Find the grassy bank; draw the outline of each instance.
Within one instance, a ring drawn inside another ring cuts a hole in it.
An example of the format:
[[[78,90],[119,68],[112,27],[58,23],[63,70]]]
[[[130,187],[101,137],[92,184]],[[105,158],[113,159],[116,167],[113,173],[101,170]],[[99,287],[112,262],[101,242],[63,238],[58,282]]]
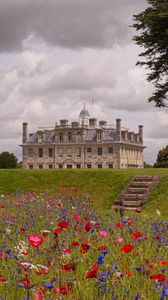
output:
[[[156,175],[161,176],[161,180],[159,184],[155,189],[148,200],[148,204],[145,209],[146,213],[153,212],[158,208],[164,216],[168,213],[168,169],[149,169],[129,170],[64,170],[17,170],[0,170],[0,194],[10,193],[23,191],[24,193],[30,189],[32,189],[37,192],[50,191],[56,191],[61,184],[68,188],[75,185],[80,194],[84,194],[90,193],[94,206],[99,210],[108,210],[112,205],[115,198],[131,178],[133,175]]]

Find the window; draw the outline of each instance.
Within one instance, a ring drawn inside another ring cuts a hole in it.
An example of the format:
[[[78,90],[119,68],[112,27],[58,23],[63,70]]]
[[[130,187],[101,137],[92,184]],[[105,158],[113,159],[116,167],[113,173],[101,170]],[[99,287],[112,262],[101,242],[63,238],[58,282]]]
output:
[[[61,165],[60,163],[58,166],[59,169],[62,169],[63,167],[62,163]]]
[[[43,148],[39,148],[39,157],[42,158],[43,156]]]
[[[72,165],[71,164],[67,164],[67,167],[68,169],[72,169]]]
[[[39,169],[43,169],[43,165],[41,163],[39,166]]]
[[[60,141],[61,143],[63,140],[63,135],[62,131],[59,135]]]
[[[77,148],[77,157],[81,157],[81,148]]]
[[[109,154],[113,154],[113,147],[109,147]]]
[[[49,157],[53,157],[54,150],[53,152],[54,149],[53,148],[49,148],[49,154],[48,152],[49,156]]]
[[[33,156],[33,148],[29,148],[28,150],[28,154],[31,159]]]
[[[91,168],[92,167],[91,164],[87,164],[87,168]]]
[[[91,157],[92,153],[92,149],[93,148],[89,147],[87,149],[87,156]]]
[[[72,157],[72,148],[68,148],[67,152],[67,156],[70,157]]]
[[[113,164],[109,164],[109,168],[113,168]]]
[[[82,165],[78,164],[75,166],[79,169],[82,167],[80,166]]]
[[[58,156],[61,157],[62,157],[62,152],[63,152],[62,148],[59,148],[58,151]]]
[[[102,147],[98,147],[98,155],[101,156],[102,154]]]
[[[31,165],[33,164],[29,165],[29,169],[33,169],[33,165]]]
[[[97,133],[97,141],[101,141],[102,139],[102,133],[103,132],[99,131]]]
[[[70,132],[68,132],[68,141],[72,141],[72,133]]]
[[[98,168],[102,168],[102,164],[98,164]]]
[[[51,163],[49,166],[49,169],[52,169],[53,167],[53,165]]]

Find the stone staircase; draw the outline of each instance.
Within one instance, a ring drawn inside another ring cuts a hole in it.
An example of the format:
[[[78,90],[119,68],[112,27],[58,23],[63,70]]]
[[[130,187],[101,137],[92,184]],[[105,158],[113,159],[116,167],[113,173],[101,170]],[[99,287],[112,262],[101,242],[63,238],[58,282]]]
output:
[[[141,207],[145,205],[148,197],[154,188],[159,182],[161,177],[157,176],[134,176],[131,180],[118,196],[114,203],[115,204],[111,207],[117,210],[122,208],[125,209],[130,209],[134,210],[139,207]]]

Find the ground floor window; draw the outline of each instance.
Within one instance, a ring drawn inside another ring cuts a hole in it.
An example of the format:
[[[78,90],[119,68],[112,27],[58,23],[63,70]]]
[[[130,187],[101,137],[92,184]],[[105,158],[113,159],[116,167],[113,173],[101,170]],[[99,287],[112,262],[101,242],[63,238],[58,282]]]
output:
[[[60,163],[58,166],[59,169],[62,169],[63,167],[62,163],[61,165]]]
[[[67,167],[68,169],[72,169],[72,165],[71,164],[67,164]]]
[[[29,169],[33,169],[33,165],[31,165],[33,164],[29,165]]]
[[[41,163],[39,166],[39,169],[43,169],[43,165]]]
[[[92,165],[91,164],[87,164],[87,168],[92,168]]]
[[[80,166],[82,165],[78,164],[77,163],[76,168],[80,169],[82,167]]]
[[[53,165],[51,164],[49,164],[49,169],[52,169],[53,167]]]
[[[113,168],[113,164],[109,164],[109,166],[108,164],[109,168]]]
[[[102,164],[98,164],[98,168],[102,168]]]

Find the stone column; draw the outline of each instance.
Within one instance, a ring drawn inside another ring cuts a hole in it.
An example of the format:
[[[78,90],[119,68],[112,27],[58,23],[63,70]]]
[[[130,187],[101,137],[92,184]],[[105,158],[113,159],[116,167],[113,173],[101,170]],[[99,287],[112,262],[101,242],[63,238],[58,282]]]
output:
[[[23,126],[22,140],[22,143],[26,143],[28,139],[28,123],[24,123],[22,124]]]
[[[116,141],[120,141],[121,139],[121,119],[116,119]]]
[[[138,128],[139,126],[139,140],[142,145],[143,143],[143,125],[139,125]]]

